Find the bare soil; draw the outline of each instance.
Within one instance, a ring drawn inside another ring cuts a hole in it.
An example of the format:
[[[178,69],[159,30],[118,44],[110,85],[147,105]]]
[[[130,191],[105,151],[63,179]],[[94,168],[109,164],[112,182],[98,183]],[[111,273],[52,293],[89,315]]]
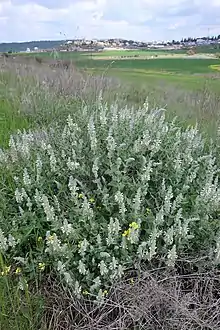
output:
[[[139,59],[143,60],[158,59],[175,58],[192,59],[214,59],[217,57],[213,54],[196,54],[192,55],[180,54],[166,54],[168,55],[162,54],[164,55],[153,55],[145,56],[147,55],[133,56],[127,56],[123,55],[113,56],[94,56],[93,59],[96,60],[126,60]]]

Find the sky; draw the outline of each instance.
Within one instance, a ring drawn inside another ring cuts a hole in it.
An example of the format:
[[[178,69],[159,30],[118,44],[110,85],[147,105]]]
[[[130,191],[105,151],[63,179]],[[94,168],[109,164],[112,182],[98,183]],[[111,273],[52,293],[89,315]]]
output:
[[[118,38],[133,39],[142,41],[165,40],[179,39],[190,36],[195,37],[220,34],[220,0],[31,0],[0,0],[0,42],[9,42],[18,41],[47,40],[83,38],[89,39],[112,38]]]

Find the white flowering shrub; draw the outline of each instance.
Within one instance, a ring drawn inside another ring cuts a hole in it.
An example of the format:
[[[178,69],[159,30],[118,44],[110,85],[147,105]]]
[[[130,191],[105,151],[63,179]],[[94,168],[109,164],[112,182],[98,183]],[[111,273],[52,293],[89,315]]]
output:
[[[161,260],[169,266],[174,266],[178,257],[186,253],[203,251],[212,252],[216,249],[217,259],[220,254],[219,230],[220,190],[217,165],[213,145],[207,146],[196,128],[181,129],[173,122],[166,122],[163,109],[149,110],[147,102],[138,110],[126,107],[122,109],[115,104],[109,107],[100,98],[92,110],[86,107],[82,107],[81,116],[75,121],[69,116],[64,127],[57,127],[37,138],[26,134],[10,139],[9,149],[1,152],[1,172],[2,188],[0,194],[1,201],[0,226],[0,249],[5,261],[5,265],[17,274],[25,274],[28,281],[54,270],[66,283],[74,288],[77,295],[84,294],[98,297],[107,295],[108,286],[123,275],[126,269],[137,267],[142,262]]]

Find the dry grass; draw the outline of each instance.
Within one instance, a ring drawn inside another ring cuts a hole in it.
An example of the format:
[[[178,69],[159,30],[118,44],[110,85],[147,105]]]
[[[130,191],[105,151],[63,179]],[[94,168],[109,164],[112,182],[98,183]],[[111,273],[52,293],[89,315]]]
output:
[[[166,272],[164,269],[158,269],[152,273],[145,272],[139,277],[135,278],[133,284],[128,280],[113,287],[109,296],[102,305],[89,301],[76,299],[71,293],[52,281],[46,288],[44,293],[47,305],[45,318],[46,330],[85,330],[89,329],[94,330],[123,330],[127,329],[132,330],[190,330],[220,330],[220,280],[219,273],[199,273],[180,276]]]
[[[70,96],[74,98],[79,98],[84,100],[88,98],[92,93],[92,97],[97,96],[101,89],[104,93],[118,90],[120,84],[119,80],[115,78],[99,77],[93,75],[89,75],[84,72],[77,69],[72,61],[68,60],[62,61],[63,60],[43,59],[38,57],[18,56],[17,57],[1,58],[0,63],[1,67],[1,71],[7,73],[9,80],[7,83],[12,84],[12,83],[16,84],[20,81],[20,85],[26,86],[24,78],[28,78],[30,82],[35,83],[36,86],[30,85],[30,89],[37,86],[43,86],[43,88],[48,88],[50,93],[57,95],[61,94],[66,96]]]
[[[79,113],[81,108],[80,103],[92,107],[95,101],[98,97],[101,90],[104,100],[111,102],[115,100],[121,88],[121,84],[118,79],[102,76],[88,75],[83,70],[79,71],[71,61],[68,69],[62,66],[62,62],[58,61],[44,59],[42,64],[31,57],[18,57],[0,58],[0,90],[1,96],[9,102],[9,104],[13,104],[18,114],[27,118],[30,124],[29,128],[44,128],[45,126],[52,125],[67,118],[68,114],[74,115]],[[58,65],[54,67],[54,63],[58,63]]]
[[[2,57],[0,60],[1,67],[1,71],[5,76],[5,83],[4,90],[7,91],[7,98],[13,97],[17,97],[20,104],[20,111],[30,115],[40,115],[40,122],[45,112],[50,114],[50,118],[63,116],[67,113],[73,111],[73,102],[79,101],[90,106],[98,96],[101,90],[105,100],[111,102],[117,100],[120,105],[132,104],[136,107],[143,104],[148,95],[151,107],[161,106],[168,109],[167,113],[168,117],[172,118],[177,115],[181,123],[188,125],[198,122],[204,131],[213,136],[220,125],[220,98],[219,94],[212,92],[209,87],[209,80],[207,80],[202,90],[185,90],[177,86],[173,86],[162,83],[158,84],[135,85],[134,83],[121,83],[121,81],[115,78],[107,77],[105,74],[99,75],[90,74],[86,71],[80,70],[75,66],[73,61],[67,60],[55,60],[48,58],[42,58],[27,56],[16,56],[14,59],[11,55],[9,58]]]

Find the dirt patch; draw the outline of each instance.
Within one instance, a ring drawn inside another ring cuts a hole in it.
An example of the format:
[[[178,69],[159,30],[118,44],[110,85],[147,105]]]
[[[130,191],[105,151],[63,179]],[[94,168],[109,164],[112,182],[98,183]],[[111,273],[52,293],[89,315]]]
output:
[[[147,60],[159,58],[172,58],[179,57],[179,55],[174,54],[172,55],[142,55],[134,56],[136,55],[128,56],[124,55],[112,56],[94,56],[93,59],[96,60]]]
[[[124,55],[112,56],[93,56],[92,58],[95,60],[139,60],[137,59],[142,60],[161,59],[171,58],[194,59],[214,59],[217,57],[213,54],[196,54],[192,55],[180,54],[164,54],[162,55],[136,55],[129,56]]]

